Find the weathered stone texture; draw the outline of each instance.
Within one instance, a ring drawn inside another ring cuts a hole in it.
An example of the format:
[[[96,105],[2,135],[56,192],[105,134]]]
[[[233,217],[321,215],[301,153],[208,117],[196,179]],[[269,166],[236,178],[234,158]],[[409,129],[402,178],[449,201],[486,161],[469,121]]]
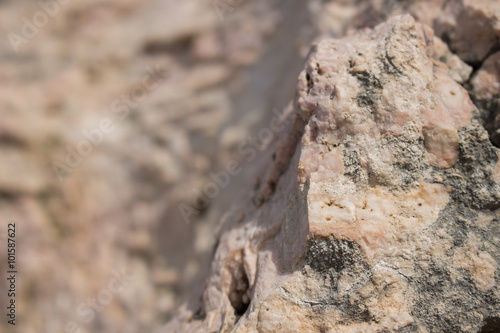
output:
[[[462,60],[472,63],[480,63],[489,54],[500,47],[499,43],[500,33],[500,2],[489,0],[449,0],[445,4],[441,14],[436,20],[435,27],[437,35],[441,36],[449,45],[452,51],[456,53]]]
[[[268,168],[262,171],[262,181],[225,219],[202,298],[194,299],[167,328],[165,332],[488,332],[497,327],[500,319],[500,177],[499,150],[492,145],[467,91],[458,82],[466,82],[472,70],[446,48],[429,27],[418,23],[409,15],[402,15],[378,26],[341,39],[326,39],[314,46],[298,82],[295,107],[289,110],[290,134],[282,133],[265,157],[273,160]]]

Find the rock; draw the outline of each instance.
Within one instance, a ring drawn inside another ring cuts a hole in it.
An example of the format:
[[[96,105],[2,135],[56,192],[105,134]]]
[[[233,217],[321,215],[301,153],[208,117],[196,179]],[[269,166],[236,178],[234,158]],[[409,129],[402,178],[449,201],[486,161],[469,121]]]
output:
[[[243,134],[252,127],[245,119],[239,124],[229,118],[247,114],[247,108],[261,106],[262,114],[254,113],[257,122],[277,104],[274,93],[265,98],[255,93],[263,88],[255,82],[267,82],[268,68],[273,68],[278,78],[295,64],[269,49],[285,30],[292,42],[295,37],[288,29],[275,30],[281,10],[265,0],[247,2],[219,19],[219,1],[193,0],[179,2],[156,0],[92,0],[84,5],[74,2],[30,2],[0,1],[0,29],[4,37],[0,53],[0,120],[0,215],[5,223],[18,222],[20,244],[30,244],[18,256],[24,278],[19,280],[17,328],[21,332],[103,331],[108,333],[153,331],[163,326],[195,283],[204,257],[209,255],[213,240],[209,232],[218,219],[208,220],[207,206],[195,211],[188,221],[180,213],[179,204],[192,204],[206,184],[212,181],[210,174],[218,172],[231,159],[245,159],[219,143],[227,123]],[[78,308],[108,285],[112,270],[123,268],[135,275],[132,283],[104,306],[96,309],[90,320]],[[294,61],[298,72],[302,64],[291,42],[278,49]],[[114,130],[110,133],[95,133],[103,119],[111,119]],[[269,59],[261,72],[251,76],[252,67],[258,67],[264,52]],[[246,107],[234,107],[242,95],[256,103]],[[282,78],[270,86],[293,86],[294,80]],[[69,159],[80,161],[69,169],[53,168],[54,162],[67,167]],[[9,332],[11,328],[7,321],[0,321],[0,332]],[[303,29],[294,17],[285,15],[292,26]],[[70,151],[88,151],[77,159]],[[7,262],[7,252],[1,251],[0,262]],[[292,13],[308,14],[289,6]],[[91,132],[92,152],[88,152],[89,136]],[[59,171],[64,174],[60,182]]]
[[[293,133],[284,132],[279,145],[262,155],[251,155],[265,147],[252,139],[273,127],[275,108],[281,110],[293,96],[294,86],[312,41],[319,37],[336,38],[366,27],[373,27],[395,15],[408,12],[420,22],[444,28],[443,42],[429,34],[434,43],[428,54],[442,73],[438,77],[467,83],[470,68],[444,45],[458,51],[466,22],[471,31],[484,31],[476,38],[465,37],[470,48],[458,54],[476,53],[475,43],[489,45],[495,26],[494,0],[463,3],[440,0],[365,0],[281,1],[191,0],[179,2],[156,0],[92,0],[87,3],[62,1],[52,6],[35,1],[0,1],[0,17],[5,46],[1,48],[0,141],[0,214],[2,221],[15,221],[21,225],[20,244],[30,244],[18,253],[25,279],[19,280],[19,332],[63,332],[73,320],[81,331],[130,332],[154,331],[166,323],[201,275],[201,263],[211,255],[215,240],[211,233],[239,192],[257,187],[234,213],[228,214],[218,258],[233,258],[222,265],[225,280],[230,279],[227,309],[237,308],[236,315],[228,313],[227,328],[247,307],[262,303],[252,293],[274,293],[273,286],[301,271],[304,249],[298,245],[306,236],[309,225],[307,218],[297,228],[293,218],[306,213],[306,196],[296,193],[299,156],[302,160],[300,177],[320,182],[335,172],[352,175],[356,184],[367,181],[354,153],[338,156],[335,152],[315,161],[322,148],[308,145],[301,156],[293,155],[305,126],[301,117],[293,118],[300,110],[288,109],[283,125],[295,122]],[[410,166],[423,155],[433,166],[449,166],[445,186],[459,189],[449,194],[475,207],[495,207],[489,175],[491,152],[480,156],[477,168],[468,162],[478,159],[475,154],[465,152],[459,144],[465,136],[476,135],[476,146],[469,141],[472,151],[487,145],[487,138],[478,131],[460,131],[444,122],[441,127],[426,127],[422,132],[423,145],[408,156],[400,152],[401,164]],[[83,131],[94,130],[101,119],[112,118],[116,130],[106,134],[89,155],[60,182],[51,164],[55,161],[66,164],[69,149],[86,146]],[[132,283],[87,323],[78,311],[80,303],[96,298],[99,291],[107,286],[112,270],[124,268],[135,275]],[[477,248],[473,242],[467,242],[454,258],[482,291],[491,287],[492,261]],[[200,192],[235,159],[247,176],[262,167],[255,178],[234,176],[216,198],[209,198]],[[407,177],[409,192],[402,198],[420,197],[441,206],[440,189],[432,184],[413,189],[418,180],[392,166],[398,177]],[[208,310],[217,327],[217,311],[224,309],[213,295],[220,291],[214,276],[204,299],[212,305],[203,308],[194,302],[187,307],[200,320]],[[328,206],[348,221],[359,208],[346,197]],[[141,88],[151,69],[160,69],[161,84],[141,98]],[[492,132],[488,97],[474,98],[485,127]],[[369,180],[392,181],[385,169],[391,163],[372,163]],[[479,14],[440,15],[443,3],[465,8],[461,12],[480,7]],[[383,189],[365,196],[381,195],[385,201],[402,200],[395,191]],[[113,104],[134,92],[139,100],[127,106]],[[233,236],[246,245],[226,247],[231,256],[224,253],[225,242]],[[187,220],[178,207],[185,204],[195,208]],[[239,220],[247,230],[226,235]],[[28,38],[15,47],[11,33]],[[485,319],[484,331],[495,325],[495,316]],[[378,87],[364,89],[365,96],[376,94]],[[9,331],[10,325],[2,320],[0,331]],[[383,154],[389,158],[394,147],[391,143]],[[500,167],[491,172],[493,179],[499,179]],[[342,246],[331,247],[332,251],[352,251]],[[470,62],[477,71],[484,60]],[[7,261],[6,252],[0,252],[0,262]],[[482,220],[486,227],[491,220],[491,214]],[[261,330],[273,326],[263,321]],[[295,313],[283,306],[293,320]],[[499,50],[494,45],[487,57]],[[470,223],[459,220],[468,231]],[[275,151],[273,168],[268,167]],[[47,14],[50,22],[41,24]]]
[[[481,108],[483,119],[485,126],[490,134],[491,141],[498,147],[500,147],[500,52],[497,52],[486,59],[479,70],[475,74],[471,81],[472,91],[476,104]]]
[[[433,40],[435,53],[434,58],[444,63],[448,68],[450,73],[449,74],[454,80],[461,84],[463,84],[467,82],[472,72],[472,67],[468,65],[464,62],[456,55],[451,52],[448,47],[449,46],[436,36]]]
[[[9,162],[4,164],[0,170],[0,193],[9,196],[13,196],[21,194],[30,194],[35,195],[40,193],[47,184],[46,179],[48,178],[38,166],[36,158],[31,155],[21,154],[18,150],[11,147],[0,147],[0,153],[4,160]],[[23,175],[23,177],[19,177],[19,175]]]
[[[255,188],[226,215],[217,236],[217,243],[205,285],[167,326],[165,332],[482,332],[496,328],[500,319],[500,237],[500,151],[490,143],[486,132],[474,115],[478,113],[466,90],[453,79],[453,70],[433,57],[441,52],[429,27],[416,23],[410,15],[395,17],[371,30],[363,30],[349,37],[323,40],[314,46],[298,81],[296,104],[286,112],[289,125],[264,156],[270,163],[259,172]]]
[[[500,2],[493,0],[451,0],[446,2],[443,8],[442,13],[436,20],[434,27],[438,36],[448,43],[452,51],[456,53],[461,59],[469,63],[480,63],[484,58],[498,47],[498,40],[500,37]]]

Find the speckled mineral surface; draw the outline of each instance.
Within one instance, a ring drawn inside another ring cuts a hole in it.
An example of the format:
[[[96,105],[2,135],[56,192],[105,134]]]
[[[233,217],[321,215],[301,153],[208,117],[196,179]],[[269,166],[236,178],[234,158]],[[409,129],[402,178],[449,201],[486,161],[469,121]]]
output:
[[[341,39],[325,39],[314,45],[298,81],[296,99],[282,120],[287,126],[263,158],[270,160],[257,177],[255,188],[227,215],[217,235],[217,241],[205,286],[166,328],[165,332],[492,332],[500,326],[500,177],[499,150],[493,146],[467,91],[459,83],[467,82],[472,69],[450,51],[428,26],[416,22],[410,15],[401,15],[375,27]],[[465,60],[476,59],[485,52],[454,45],[454,52],[466,52]],[[476,73],[475,86],[488,81],[487,74]]]

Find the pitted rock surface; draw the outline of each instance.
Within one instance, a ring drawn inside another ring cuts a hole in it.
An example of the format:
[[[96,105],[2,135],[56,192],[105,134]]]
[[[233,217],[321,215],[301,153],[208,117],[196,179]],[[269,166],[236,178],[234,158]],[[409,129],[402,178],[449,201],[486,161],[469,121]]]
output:
[[[283,121],[289,127],[276,140],[265,156],[271,162],[258,176],[261,180],[248,196],[227,215],[218,235],[218,242],[202,296],[194,298],[167,327],[165,332],[491,332],[500,321],[500,177],[499,150],[492,145],[467,91],[458,83],[467,80],[471,70],[457,58],[455,71],[445,65],[453,54],[448,50],[443,64],[437,54],[444,54],[430,28],[417,22],[409,15],[395,16],[385,23],[341,39],[325,39],[315,45],[299,78],[295,106],[290,107]]]

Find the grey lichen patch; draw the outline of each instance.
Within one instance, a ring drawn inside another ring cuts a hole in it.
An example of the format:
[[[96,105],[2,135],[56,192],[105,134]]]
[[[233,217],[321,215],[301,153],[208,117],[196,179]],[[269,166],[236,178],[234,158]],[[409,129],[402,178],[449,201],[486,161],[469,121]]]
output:
[[[429,228],[419,236],[416,243],[427,241],[427,246],[419,246],[416,252],[413,266],[414,272],[410,285],[413,290],[413,298],[412,315],[432,332],[479,332],[486,323],[484,319],[491,315],[496,316],[500,311],[499,289],[495,282],[499,277],[498,269],[500,262],[498,254],[498,244],[492,244],[492,231],[499,227],[497,218],[500,212],[483,214],[461,202],[452,201],[441,211],[439,219]]]
[[[486,132],[478,122],[477,120],[473,119],[470,124],[459,131],[459,157],[457,162],[453,167],[446,169],[434,168],[433,175],[434,181],[442,184],[446,186],[451,190],[450,194],[454,201],[476,209],[487,209],[494,210],[500,208],[500,183],[493,178],[493,173],[498,162],[498,149],[491,145]]]
[[[298,316],[295,322],[299,322],[301,329],[307,328],[306,332],[328,332],[334,329],[340,329],[346,332],[394,332],[406,328],[403,332],[410,332],[414,325],[406,304],[408,285],[406,278],[400,274],[389,265],[380,263],[372,267],[368,265],[363,253],[358,244],[349,240],[338,240],[333,237],[313,237],[308,240],[308,250],[302,270],[297,272],[266,301],[266,305],[279,305],[293,309]],[[273,309],[275,321],[286,318],[287,314],[281,309]],[[268,317],[269,308],[265,306],[264,315]],[[398,313],[394,313],[394,307],[398,308]],[[277,330],[282,333],[286,330]]]
[[[324,276],[329,276],[335,280],[341,272],[347,269],[356,270],[361,270],[364,268],[362,251],[357,243],[347,240],[338,240],[333,237],[325,238],[321,238],[313,237],[308,240],[308,248],[307,257],[305,263],[314,271]],[[352,267],[358,265],[359,267],[354,268]]]
[[[359,92],[356,98],[356,102],[359,107],[367,108],[373,115],[375,119],[376,113],[377,105],[382,98],[382,93],[383,87],[379,79],[372,73],[365,71],[357,72],[351,71],[351,74],[357,78],[360,84],[363,89]]]
[[[338,317],[338,324],[342,325],[351,323],[370,322],[372,319],[366,307],[361,303],[354,303],[349,301],[350,293],[345,290],[356,285],[364,283],[370,278],[363,275],[368,268],[362,251],[357,243],[347,240],[338,240],[333,237],[322,238],[318,237],[308,239],[307,248],[307,254],[301,274],[303,279],[316,282],[309,282],[310,288],[306,286],[307,296],[303,295],[295,288],[290,288],[301,301],[311,307],[311,315],[319,318],[335,311]]]
[[[424,170],[430,167],[429,163],[425,160],[425,148],[423,138],[421,135],[396,136],[391,133],[386,133],[382,138],[380,145],[391,151],[394,157],[393,169],[395,172],[392,177],[398,180],[396,184],[401,188],[406,188],[418,186],[424,173]],[[411,128],[407,128],[407,132],[411,132]]]
[[[342,151],[344,168],[344,176],[351,178],[358,188],[369,186],[385,185],[395,189],[408,189],[412,187],[418,186],[423,179],[423,175],[429,170],[431,166],[425,159],[425,147],[423,137],[414,129],[414,135],[403,135],[397,136],[392,133],[385,133],[374,145],[382,151],[389,151],[392,157],[391,162],[385,161],[383,167],[376,163],[372,163],[362,156],[371,155],[366,151],[362,151],[350,137],[346,137]],[[411,126],[407,126],[408,128],[407,132],[412,132]],[[390,172],[386,171],[390,168]],[[360,162],[364,160],[363,164]]]
[[[347,144],[345,148],[342,152],[343,154],[343,162],[345,170],[344,175],[351,178],[353,182],[361,184],[366,184],[368,179],[367,173],[360,163],[360,155],[359,150],[355,148],[350,148]]]

